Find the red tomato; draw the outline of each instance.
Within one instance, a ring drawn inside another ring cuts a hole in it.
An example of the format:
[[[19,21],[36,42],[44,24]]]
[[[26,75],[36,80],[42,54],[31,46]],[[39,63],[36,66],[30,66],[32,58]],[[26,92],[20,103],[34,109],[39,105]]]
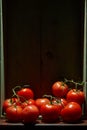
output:
[[[21,106],[17,105],[13,105],[9,107],[6,109],[6,118],[8,122],[17,122],[15,123],[19,122],[22,122],[22,110]]]
[[[44,104],[49,104],[50,102],[51,101],[47,98],[37,98],[35,101],[36,106],[40,109],[40,107]]]
[[[20,99],[22,102],[29,99],[33,99],[34,97],[34,93],[32,89],[28,88],[21,88],[21,89],[17,91],[17,95],[21,98]]]
[[[64,122],[76,122],[80,120],[82,115],[82,109],[80,105],[78,103],[74,102],[69,102],[61,111],[61,116]]]
[[[29,105],[25,107],[22,112],[22,120],[24,124],[29,123],[36,123],[37,120],[39,115],[39,110],[37,106],[35,105]]]
[[[34,105],[35,104],[35,100],[34,99],[31,99],[27,100],[21,103],[21,107],[24,108],[29,105]]]
[[[52,100],[52,104],[53,104],[57,105],[59,113],[59,115],[61,115],[61,111],[67,104],[68,103],[66,99],[62,98],[58,99],[56,99]]]
[[[83,91],[75,89],[71,89],[70,92],[69,90],[66,96],[67,101],[69,102],[74,101],[80,104],[81,106],[84,102],[85,100],[85,95]]]
[[[61,81],[59,81],[55,82],[52,86],[52,91],[53,95],[59,98],[60,96],[60,98],[64,98],[66,95],[68,91],[68,85],[65,83]]]
[[[63,106],[65,107],[67,104],[68,103],[66,99],[62,98],[60,99]]]
[[[3,109],[4,114],[5,113],[7,108],[10,106],[12,106],[12,104],[17,103],[19,103],[19,100],[16,98],[7,98],[9,99],[5,99],[3,103],[3,107],[2,105]]]
[[[58,109],[57,105],[51,104],[43,104],[40,109],[40,111],[42,118],[42,122],[48,123],[57,122],[59,119],[59,107]]]
[[[52,99],[52,103],[55,104],[61,104],[63,107],[66,106],[68,102],[67,101],[65,98],[60,98],[56,99],[56,97],[53,101]]]

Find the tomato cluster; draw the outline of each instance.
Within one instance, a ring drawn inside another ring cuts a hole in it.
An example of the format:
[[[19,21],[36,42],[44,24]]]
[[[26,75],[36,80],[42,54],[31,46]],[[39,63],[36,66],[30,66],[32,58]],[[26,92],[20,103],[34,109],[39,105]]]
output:
[[[23,87],[17,90],[15,89],[19,86],[17,86],[14,88],[13,89],[13,96],[10,98],[4,100],[3,105],[3,113],[6,118],[7,121],[10,122],[14,122],[31,123],[35,123],[40,121],[46,123],[55,123],[60,121],[67,122],[75,122],[75,123],[81,120],[82,118],[82,106],[84,103],[85,99],[85,95],[84,91],[80,89],[83,85],[82,83],[78,83],[73,81],[74,80],[67,80],[63,81],[55,81],[51,88],[52,89],[52,93],[49,95],[44,95],[41,97],[35,99],[34,96],[34,92],[31,88],[27,87]],[[75,86],[73,88],[69,86],[72,84]],[[80,88],[77,86],[81,86]]]

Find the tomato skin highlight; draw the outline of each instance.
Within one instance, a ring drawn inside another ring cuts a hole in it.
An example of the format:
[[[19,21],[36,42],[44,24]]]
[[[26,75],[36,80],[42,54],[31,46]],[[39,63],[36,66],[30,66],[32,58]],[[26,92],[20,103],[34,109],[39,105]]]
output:
[[[65,83],[61,81],[57,81],[53,83],[55,84],[52,85],[52,91],[53,95],[59,98],[65,98],[66,95],[69,89],[68,90],[68,85]]]
[[[85,95],[83,91],[75,89],[70,89],[72,90],[69,90],[66,96],[67,101],[69,102],[74,101],[80,104],[81,105],[84,103],[85,99]]]
[[[64,122],[69,122],[67,123],[72,122],[77,122],[81,119],[82,115],[82,109],[80,105],[78,103],[74,102],[69,102],[61,111],[61,116]]]

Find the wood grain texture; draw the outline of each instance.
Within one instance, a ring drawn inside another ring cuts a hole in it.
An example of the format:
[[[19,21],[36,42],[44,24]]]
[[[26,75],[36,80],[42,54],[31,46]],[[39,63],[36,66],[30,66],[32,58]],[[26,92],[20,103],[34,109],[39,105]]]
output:
[[[26,0],[26,2],[14,0],[13,1],[9,0],[9,1],[5,0],[4,7],[4,13],[5,11],[4,18],[5,22],[4,29],[4,35],[5,41],[4,39],[5,51],[5,79],[6,93],[6,97],[8,97],[12,94],[11,89],[16,85],[26,84],[30,84],[35,93],[35,97],[40,97],[44,94],[48,94],[51,93],[51,86],[55,81],[64,79],[65,78],[77,80],[82,80],[83,56],[83,22],[83,1],[78,1],[80,0],[75,1],[71,0],[72,1],[66,0],[68,1],[52,1],[54,2],[48,1],[41,1],[43,2],[32,0],[34,1],[30,1]]]

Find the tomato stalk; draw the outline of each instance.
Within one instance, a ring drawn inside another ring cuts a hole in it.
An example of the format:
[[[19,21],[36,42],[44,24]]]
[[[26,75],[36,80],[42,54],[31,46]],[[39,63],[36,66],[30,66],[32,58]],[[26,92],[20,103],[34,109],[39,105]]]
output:
[[[66,78],[64,82],[66,83],[70,83],[74,84],[76,90],[78,90],[78,86],[83,86],[84,84],[83,80],[81,83],[77,82],[76,82],[73,80],[67,80]]]
[[[53,101],[52,103],[53,99],[55,99],[57,98],[51,95],[43,95],[43,97],[49,98],[50,102],[50,104],[53,104]]]
[[[53,99],[52,95],[44,95],[42,96],[50,99],[50,103],[52,104],[52,99]]]
[[[29,88],[31,86],[27,84],[25,84],[24,86],[23,84],[23,88]]]
[[[16,89],[21,89],[21,86],[17,86],[12,89],[13,93],[13,97],[17,97],[20,102],[21,102],[20,98],[22,98],[27,102],[26,98],[22,96],[20,96],[16,93]]]
[[[19,97],[16,93],[15,89],[20,88],[21,88],[21,86],[17,86],[12,89],[13,94],[13,98],[15,95],[19,100]]]

